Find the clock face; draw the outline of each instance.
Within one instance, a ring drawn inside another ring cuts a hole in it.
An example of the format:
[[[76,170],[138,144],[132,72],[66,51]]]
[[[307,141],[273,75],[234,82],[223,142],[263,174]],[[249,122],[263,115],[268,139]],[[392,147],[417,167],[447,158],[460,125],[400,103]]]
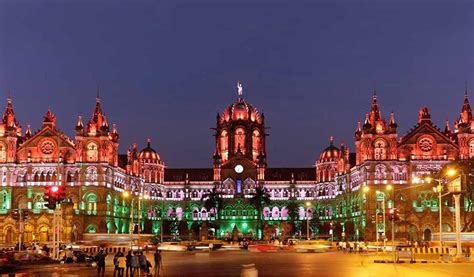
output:
[[[239,164],[240,165],[236,165],[234,169],[236,173],[240,173],[239,174],[243,172],[244,170],[243,166]]]

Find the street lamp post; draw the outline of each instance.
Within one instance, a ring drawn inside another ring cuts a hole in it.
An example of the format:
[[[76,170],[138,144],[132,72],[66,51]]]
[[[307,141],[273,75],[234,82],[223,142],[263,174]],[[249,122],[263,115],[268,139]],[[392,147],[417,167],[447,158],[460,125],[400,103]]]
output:
[[[433,187],[433,191],[438,193],[438,198],[439,220],[439,239],[440,247],[442,247],[442,234],[443,236],[442,227],[442,189],[441,180],[434,180],[438,182],[438,185],[435,187]]]
[[[306,229],[307,235],[306,233],[307,237],[307,240],[309,240],[309,215],[308,210],[311,204],[310,202],[306,202],[306,218],[307,222],[306,222],[307,224]]]
[[[384,252],[386,248],[386,221],[385,200],[386,196],[384,192],[378,191],[376,191],[376,194],[381,194],[383,195],[382,202],[383,221],[383,238]],[[378,228],[376,228],[377,232],[378,235]],[[377,199],[377,195],[376,197],[376,201],[378,202]]]

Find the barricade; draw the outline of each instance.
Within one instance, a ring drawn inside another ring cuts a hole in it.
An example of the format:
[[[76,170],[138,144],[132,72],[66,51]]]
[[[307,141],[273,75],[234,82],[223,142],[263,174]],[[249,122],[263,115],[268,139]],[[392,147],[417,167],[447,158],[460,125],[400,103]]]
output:
[[[401,250],[397,251],[396,260],[397,264],[398,263],[402,260],[408,259],[410,262],[414,262],[415,261],[413,253],[410,249],[406,249],[408,250]]]

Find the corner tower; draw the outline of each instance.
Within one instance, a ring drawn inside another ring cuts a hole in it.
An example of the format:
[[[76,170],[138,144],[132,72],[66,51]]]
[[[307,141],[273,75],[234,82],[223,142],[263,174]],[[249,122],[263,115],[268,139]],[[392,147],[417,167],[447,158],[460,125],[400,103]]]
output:
[[[100,97],[97,95],[95,109],[89,121],[85,127],[84,126],[81,115],[79,118],[75,128],[76,136],[76,148],[77,158],[79,162],[104,162],[114,166],[118,166],[118,141],[119,135],[114,124],[111,132],[106,117],[102,111],[101,106]]]

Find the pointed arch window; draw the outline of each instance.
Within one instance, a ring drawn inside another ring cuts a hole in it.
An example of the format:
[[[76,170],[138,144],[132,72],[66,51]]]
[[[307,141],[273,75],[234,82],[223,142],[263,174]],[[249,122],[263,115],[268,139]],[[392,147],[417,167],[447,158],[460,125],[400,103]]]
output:
[[[245,140],[245,130],[242,128],[237,128],[235,132],[235,152],[237,153],[239,146],[242,153],[243,154],[245,154],[245,147],[246,149]]]
[[[375,141],[374,158],[376,160],[385,160],[387,159],[386,150],[387,145],[385,141],[382,139]]]
[[[219,141],[220,151],[222,156],[222,160],[225,161],[228,159],[228,132],[225,130],[223,130],[220,135]]]
[[[470,159],[474,158],[474,139],[471,139],[469,143],[469,157]]]
[[[258,130],[254,130],[252,136],[252,151],[253,159],[256,160],[260,150],[261,138],[260,132]]]
[[[7,148],[5,144],[1,143],[0,144],[0,162],[3,163],[7,161]]]
[[[98,147],[96,143],[92,142],[91,142],[87,144],[87,161],[90,162],[97,162],[98,160]]]

